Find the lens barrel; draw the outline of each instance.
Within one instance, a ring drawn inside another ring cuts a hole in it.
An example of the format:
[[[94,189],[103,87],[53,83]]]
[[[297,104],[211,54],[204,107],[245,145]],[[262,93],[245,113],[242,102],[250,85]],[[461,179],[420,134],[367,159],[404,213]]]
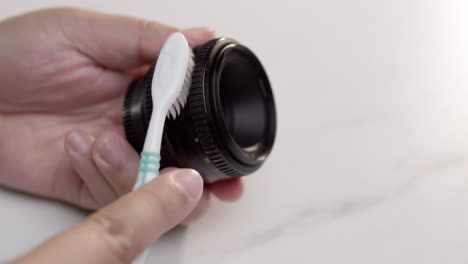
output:
[[[161,152],[161,168],[172,166],[192,168],[200,172],[206,183],[247,175],[257,170],[264,162],[273,147],[276,131],[276,112],[272,90],[266,73],[260,62],[253,52],[233,39],[218,38],[194,48],[195,65],[192,77],[192,83],[186,105],[176,120],[166,119]],[[123,113],[125,130],[127,138],[136,151],[141,153],[152,110],[151,87],[154,70],[154,64],[144,78],[136,80],[128,90],[125,100]]]

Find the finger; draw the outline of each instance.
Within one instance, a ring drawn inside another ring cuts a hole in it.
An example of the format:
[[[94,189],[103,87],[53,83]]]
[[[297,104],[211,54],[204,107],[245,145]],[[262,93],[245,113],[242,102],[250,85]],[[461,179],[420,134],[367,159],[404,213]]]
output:
[[[233,202],[239,200],[242,196],[244,192],[244,184],[241,178],[235,178],[231,179],[225,180],[219,182],[208,184],[206,186],[205,194],[196,209],[192,212],[193,218],[191,214],[187,222],[184,219],[184,223],[189,222],[197,218],[204,213],[209,206],[210,200],[210,196],[207,194],[211,193],[219,199],[223,201],[229,202]],[[165,168],[162,172],[169,171],[173,170],[177,168]],[[206,201],[202,200],[206,199]]]
[[[239,178],[235,178],[214,183],[207,186],[208,190],[221,200],[226,201],[235,201],[239,200],[242,195],[244,191],[244,185],[241,179]]]
[[[165,41],[169,35],[180,30],[185,35],[188,41],[192,46],[201,44],[215,37],[214,31],[209,28],[182,30],[153,21],[149,21],[126,16],[110,15],[94,12],[76,9],[59,9],[55,10],[61,19],[64,37],[80,52],[83,53],[95,61],[104,66],[116,70],[128,70],[143,65],[153,63],[157,57]]]
[[[164,233],[182,221],[195,206],[201,197],[203,189],[203,182],[201,177],[196,171],[188,169],[180,169],[163,174],[139,189],[124,196],[120,199],[94,214],[79,225],[72,229],[50,240],[27,256],[19,260],[18,263],[64,263],[127,264]]]
[[[196,220],[202,216],[208,210],[210,203],[211,199],[210,198],[211,196],[209,192],[205,191],[202,197],[196,206],[192,211],[182,222],[182,224],[188,224]],[[162,170],[161,169],[161,173],[167,173],[173,171],[178,169],[174,167],[169,167]]]
[[[65,149],[70,158],[72,166],[76,172],[83,181],[84,185],[80,191],[79,197],[77,197],[79,205],[91,209],[107,204],[119,197],[110,184],[97,168],[92,157],[91,151],[94,140],[90,135],[82,131],[73,131],[65,136]]]
[[[115,132],[106,132],[98,136],[93,146],[92,155],[95,164],[99,171],[119,196],[131,191],[135,183],[137,176],[137,171],[139,164],[139,155],[123,137]]]
[[[183,221],[182,224],[188,224],[198,219],[204,214],[205,214],[209,207],[210,203],[210,193],[208,192],[204,192],[202,197],[195,208],[192,211]]]
[[[216,32],[213,28],[207,27],[203,27],[199,28],[193,28],[180,30],[184,35],[186,37],[190,47],[195,47],[195,46],[203,44],[215,38],[216,36]]]

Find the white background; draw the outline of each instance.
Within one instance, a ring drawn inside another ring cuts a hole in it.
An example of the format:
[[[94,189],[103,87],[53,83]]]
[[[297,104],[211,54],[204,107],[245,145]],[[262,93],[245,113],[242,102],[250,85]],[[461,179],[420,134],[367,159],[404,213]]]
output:
[[[257,173],[246,179],[247,191],[243,200],[234,204],[214,203],[208,214],[190,227],[174,231],[156,245],[152,252],[154,263],[322,263],[468,263],[468,4],[461,0],[307,0],[271,1],[266,0],[208,1],[165,1],[27,0],[3,1],[0,5],[0,18],[39,8],[64,4],[107,12],[127,14],[157,20],[180,27],[212,26],[222,35],[236,38],[254,50],[267,68],[277,100],[279,127],[277,143],[268,163]],[[0,261],[9,259],[28,250],[53,234],[79,221],[84,215],[73,208],[0,189]]]

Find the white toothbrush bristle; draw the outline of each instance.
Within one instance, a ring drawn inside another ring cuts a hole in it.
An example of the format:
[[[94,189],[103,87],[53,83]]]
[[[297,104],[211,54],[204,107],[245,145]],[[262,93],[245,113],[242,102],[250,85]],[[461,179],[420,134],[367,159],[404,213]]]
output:
[[[169,110],[167,116],[169,118],[176,119],[176,118],[182,111],[182,110],[187,102],[187,99],[192,82],[192,75],[195,64],[194,61],[194,55],[192,50],[190,48],[190,53],[189,55],[187,69],[182,89],[178,97]]]
[[[181,110],[181,106],[179,102],[176,100],[173,105],[174,108],[175,106],[176,114],[179,115]]]
[[[174,106],[172,106],[169,110],[170,113],[172,118],[175,119],[176,115],[177,117],[176,110],[174,108]]]

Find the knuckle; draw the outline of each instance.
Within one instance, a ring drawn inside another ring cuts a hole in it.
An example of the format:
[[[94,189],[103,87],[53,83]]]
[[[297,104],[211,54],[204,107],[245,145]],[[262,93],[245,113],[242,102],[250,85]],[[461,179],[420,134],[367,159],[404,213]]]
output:
[[[139,20],[140,22],[142,33],[146,33],[147,35],[156,33],[163,34],[165,33],[177,31],[177,28],[166,25],[163,24],[155,21],[149,20]]]
[[[105,249],[113,259],[115,258],[116,263],[127,263],[131,261],[132,256],[136,255],[137,249],[132,242],[132,240],[129,235],[128,229],[124,222],[117,219],[101,211],[100,213],[91,215],[88,220],[92,227],[93,227],[95,238],[101,246],[105,247]]]
[[[70,14],[78,12],[78,9],[70,7],[51,7],[49,8],[43,9],[43,12],[47,13],[58,14]]]
[[[154,43],[155,36],[158,36],[160,39],[174,32],[178,31],[178,29],[174,27],[167,26],[158,22],[149,20],[137,19],[138,26],[139,30],[137,42],[137,48],[140,59],[142,61],[152,62],[156,58],[159,48],[155,49],[155,41]]]
[[[211,200],[209,193],[205,192],[197,205],[187,217],[183,220],[183,224],[188,224],[194,221],[199,218],[204,214],[205,214],[209,207],[210,206]]]
[[[71,18],[75,18],[78,17],[83,16],[86,11],[82,9],[70,7],[52,7],[43,10],[43,14],[47,17],[58,19],[58,21],[62,22]]]
[[[158,213],[158,217],[160,222],[158,224],[162,225],[172,223],[174,218],[174,211],[168,199],[165,199],[163,194],[160,192],[154,191],[148,188],[141,189],[141,197],[144,204],[154,210]]]

